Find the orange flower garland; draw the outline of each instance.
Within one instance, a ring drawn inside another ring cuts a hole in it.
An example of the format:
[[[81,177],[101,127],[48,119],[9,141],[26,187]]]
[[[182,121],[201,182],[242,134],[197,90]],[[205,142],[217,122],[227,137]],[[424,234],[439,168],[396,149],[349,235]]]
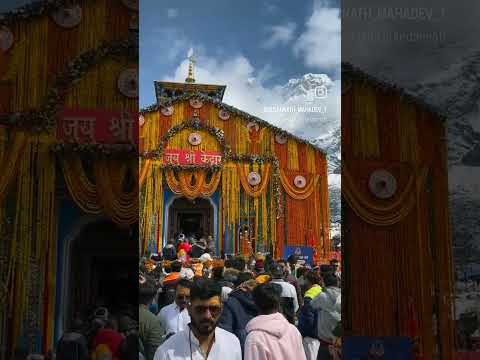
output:
[[[308,184],[303,189],[299,189],[291,185],[290,181],[284,171],[280,171],[280,178],[283,186],[287,194],[291,197],[296,200],[304,200],[310,197],[315,190],[317,184],[320,178],[320,175],[312,175],[312,178]]]

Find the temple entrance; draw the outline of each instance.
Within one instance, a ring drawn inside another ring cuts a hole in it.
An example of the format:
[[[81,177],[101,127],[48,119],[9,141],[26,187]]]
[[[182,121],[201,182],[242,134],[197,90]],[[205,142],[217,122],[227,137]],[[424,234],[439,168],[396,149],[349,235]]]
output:
[[[183,197],[174,200],[169,209],[169,227],[168,234],[169,238],[176,238],[179,233],[183,233],[187,236],[194,236],[198,239],[203,236],[214,235],[214,213],[212,205],[208,199],[198,198],[193,201]]]
[[[137,309],[135,306],[138,302],[137,294],[138,284],[138,266],[137,233],[138,225],[122,228],[107,220],[90,224],[85,226],[71,245],[69,253],[69,274],[66,286],[64,317],[64,325],[68,326],[74,316],[88,317],[96,307],[103,306],[107,307],[110,312],[122,311],[127,308]]]

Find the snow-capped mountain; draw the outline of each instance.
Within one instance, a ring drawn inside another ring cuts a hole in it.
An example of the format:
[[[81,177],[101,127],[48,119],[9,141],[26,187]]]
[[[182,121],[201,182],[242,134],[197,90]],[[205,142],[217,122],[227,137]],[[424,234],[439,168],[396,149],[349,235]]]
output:
[[[473,165],[480,165],[480,51],[476,51],[464,57],[457,63],[451,66],[444,74],[422,84],[411,88],[410,91],[421,97],[441,110],[448,118],[447,124],[449,156],[449,167],[460,164]]]
[[[322,149],[327,155],[328,166],[328,170],[329,174],[341,174],[341,154],[340,150],[341,142],[341,130],[339,125],[338,127],[311,141],[314,145]]]
[[[298,79],[290,79],[286,85],[282,89],[282,94],[285,99],[290,100],[293,98],[301,96],[302,97],[308,96],[310,92],[315,90],[316,87],[323,86],[330,88],[333,86],[333,82],[328,75],[324,74],[315,74],[309,73]]]
[[[313,74],[309,73],[298,79],[292,79],[280,89],[285,106],[306,110],[282,115],[290,120],[285,122],[292,132],[301,137],[308,140],[326,153],[328,165],[329,183],[329,197],[330,201],[332,236],[339,237],[341,226],[341,195],[340,191],[341,181],[341,171],[340,167],[341,159],[340,147],[341,143],[340,112],[340,81],[333,81],[327,74]]]

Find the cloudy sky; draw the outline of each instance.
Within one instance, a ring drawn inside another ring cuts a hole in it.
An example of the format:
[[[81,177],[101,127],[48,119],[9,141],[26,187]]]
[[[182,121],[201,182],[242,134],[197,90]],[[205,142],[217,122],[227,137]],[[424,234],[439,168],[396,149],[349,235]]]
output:
[[[332,95],[328,101],[331,118],[336,117],[339,124],[338,110],[339,106],[340,32],[340,13],[337,1],[312,0],[297,2],[278,0],[258,1],[254,0],[232,1],[206,0],[202,2],[193,2],[185,0],[170,1],[142,0],[140,11],[140,103],[142,107],[153,104],[155,100],[153,80],[165,80],[182,82],[186,79],[188,63],[187,56],[189,49],[193,49],[198,59],[195,74],[197,82],[228,85],[224,101],[294,132],[302,127],[305,123],[292,123],[292,116],[282,116],[264,112],[264,107],[283,105],[280,88],[293,78],[299,78],[308,73],[327,74],[333,81]],[[316,131],[314,135],[319,136],[322,131]]]
[[[351,62],[371,72],[390,78],[407,86],[422,82],[431,82],[449,70],[453,64],[461,62],[470,52],[480,50],[480,43],[478,35],[480,26],[480,2],[465,0],[365,0],[360,3],[355,0],[342,0],[342,60]]]

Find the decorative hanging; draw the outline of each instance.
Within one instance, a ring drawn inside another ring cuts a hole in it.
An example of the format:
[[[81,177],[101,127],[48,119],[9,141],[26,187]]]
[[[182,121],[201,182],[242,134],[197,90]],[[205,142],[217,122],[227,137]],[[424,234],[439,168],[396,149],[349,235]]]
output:
[[[397,181],[395,177],[389,172],[385,170],[381,169],[375,171],[370,175],[368,185],[370,192],[375,196],[380,199],[387,199],[392,197],[396,193],[397,187]]]
[[[259,128],[260,130],[258,123],[254,122],[249,122],[247,125],[248,130],[250,133],[253,132],[259,132]]]
[[[193,172],[191,171],[182,171],[178,172],[178,178],[172,169],[165,170],[165,179],[171,191],[178,195],[182,195],[191,200],[193,200],[199,197],[210,197],[216,191],[220,181],[222,173],[218,171],[213,172],[210,181],[207,183],[207,173],[205,170],[201,170]]]
[[[75,27],[80,23],[82,16],[82,8],[78,5],[71,5],[69,6],[65,6],[59,9],[52,13],[52,17],[55,23],[60,26],[64,28],[71,28]]]
[[[172,106],[168,106],[166,107],[162,107],[161,110],[162,115],[166,116],[170,116],[173,115],[174,111],[174,107]]]
[[[203,105],[203,101],[197,98],[191,98],[189,102],[192,108],[193,107],[195,109],[200,109]]]
[[[277,143],[282,145],[287,143],[288,139],[286,135],[284,134],[278,134],[275,136],[275,140]]]
[[[298,175],[297,175],[294,180],[294,184],[297,188],[301,189],[305,188],[306,184],[306,178],[304,176]]]
[[[139,125],[142,126],[145,124],[145,117],[142,115],[140,115],[139,118]]]
[[[261,175],[257,172],[250,172],[247,178],[248,179],[248,183],[252,186],[256,186],[259,185],[262,179]]]
[[[269,183],[271,165],[270,163],[266,163],[263,165],[262,176],[256,171],[250,172],[247,177],[245,169],[249,167],[248,165],[237,163],[238,170],[238,174],[242,185],[246,194],[254,198],[258,197],[263,194],[267,187],[268,181]]]
[[[310,181],[302,188],[297,188],[295,181],[293,181],[282,171],[280,171],[280,176],[282,184],[287,194],[291,197],[296,200],[304,200],[308,198],[313,194],[316,189],[320,176],[318,175],[311,175]]]
[[[139,3],[139,1],[137,0],[121,0],[122,4],[128,8],[129,9],[134,11],[138,11]]]
[[[138,98],[138,71],[135,69],[126,69],[119,76],[117,84],[120,91],[123,95],[129,98]]]
[[[83,167],[81,159],[77,156],[63,159],[63,172],[67,187],[72,197],[80,208],[87,213],[92,214],[98,214],[105,212],[115,223],[122,224],[132,224],[138,221],[138,186],[134,186],[132,191],[128,192],[123,192],[122,185],[127,174],[125,166],[119,166],[119,161],[113,162],[105,159],[95,160],[93,164],[94,169],[95,183],[92,183],[87,176]],[[135,160],[128,164],[132,175],[138,176],[138,164]]]
[[[14,40],[13,35],[9,28],[5,26],[1,26],[0,29],[0,50],[3,52],[7,52],[13,45]]]
[[[416,198],[415,186],[419,189],[423,188],[428,172],[428,168],[422,168],[416,174],[412,174],[409,179],[402,192],[398,195],[394,201],[391,201],[387,204],[381,204],[372,200],[361,190],[357,187],[348,169],[344,167],[342,170],[342,194],[350,207],[362,220],[370,224],[378,226],[389,226],[397,223],[407,216],[415,204]]]
[[[200,145],[202,141],[202,138],[200,133],[194,132],[189,135],[188,140],[191,145],[196,146]]]
[[[229,119],[230,117],[230,113],[227,111],[223,109],[220,109],[218,114],[220,119],[225,121]]]

